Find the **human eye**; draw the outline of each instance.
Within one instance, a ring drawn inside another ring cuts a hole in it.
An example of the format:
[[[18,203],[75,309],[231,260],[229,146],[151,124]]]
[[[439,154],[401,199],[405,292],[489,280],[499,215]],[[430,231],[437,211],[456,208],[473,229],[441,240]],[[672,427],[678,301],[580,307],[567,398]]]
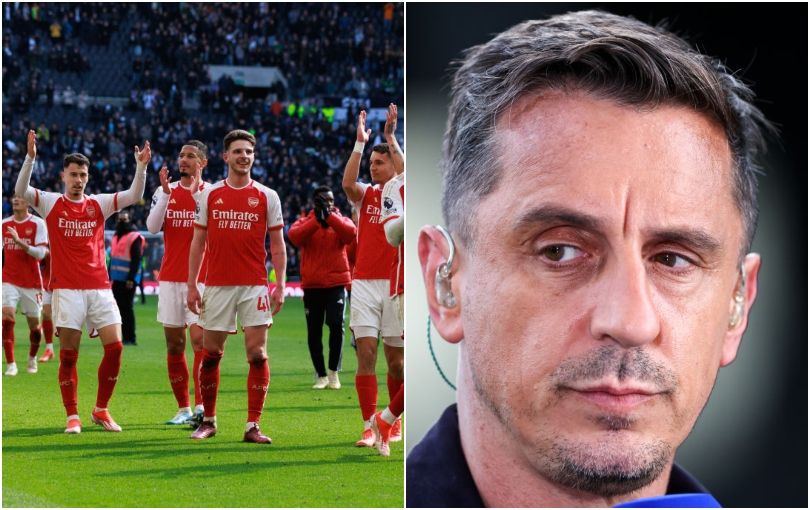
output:
[[[544,259],[554,265],[562,265],[570,263],[583,256],[584,252],[578,248],[570,245],[560,244],[552,244],[540,248],[539,255]]]
[[[683,273],[692,269],[696,265],[690,258],[673,252],[663,252],[655,255],[652,258],[654,262],[672,270]]]

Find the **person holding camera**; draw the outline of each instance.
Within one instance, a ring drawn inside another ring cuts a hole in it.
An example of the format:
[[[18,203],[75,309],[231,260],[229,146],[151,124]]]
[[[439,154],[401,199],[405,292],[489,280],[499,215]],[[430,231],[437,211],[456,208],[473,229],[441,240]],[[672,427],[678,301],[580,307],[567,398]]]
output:
[[[301,268],[301,277],[308,335],[308,347],[316,374],[313,389],[337,389],[341,387],[338,375],[341,366],[346,292],[345,287],[352,282],[346,250],[356,236],[357,230],[351,219],[342,215],[334,205],[334,193],[326,186],[319,186],[313,192],[314,209],[293,224],[288,233],[289,241],[300,250]],[[329,348],[328,371],[324,361],[322,338],[324,320],[329,329]]]

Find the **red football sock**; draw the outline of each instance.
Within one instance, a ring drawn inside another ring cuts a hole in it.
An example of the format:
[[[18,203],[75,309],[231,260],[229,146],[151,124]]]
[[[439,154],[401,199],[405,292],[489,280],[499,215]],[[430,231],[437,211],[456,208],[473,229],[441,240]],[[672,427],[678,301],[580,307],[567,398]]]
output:
[[[179,408],[189,407],[188,370],[185,353],[181,352],[180,354],[168,354],[167,359],[168,373],[170,384],[177,402]]]
[[[222,357],[222,353],[213,353],[207,350],[203,350],[203,358],[200,368],[200,386],[205,412],[205,416],[212,417],[216,416],[216,404],[218,388],[220,377],[219,364]]]
[[[375,374],[369,375],[356,375],[355,380],[355,384],[362,415],[364,421],[368,421],[376,411],[377,397],[378,388],[377,387],[377,378]]]
[[[260,419],[264,405],[270,379],[270,373],[268,361],[265,359],[260,361],[250,363],[249,373],[247,380],[248,404],[248,412],[247,421],[258,423]]]
[[[14,333],[14,329],[15,321],[2,320],[2,338],[5,357],[7,363],[15,363],[14,352],[14,342],[15,338]]]
[[[29,353],[29,357],[35,357],[38,352],[41,340],[41,330],[39,328],[30,331],[29,336],[30,344]]]
[[[394,396],[389,404],[389,411],[395,416],[399,417],[403,413],[404,409],[404,385],[402,385],[396,395]]]
[[[200,388],[200,368],[203,358],[203,350],[194,352],[193,370],[194,390],[195,406],[203,404],[202,394]]]
[[[61,347],[59,356],[60,360],[58,371],[58,377],[63,403],[66,410],[67,416],[77,415],[77,390],[78,378],[76,366],[78,358],[78,352],[74,350],[68,350]]]
[[[393,400],[394,396],[395,396],[403,385],[404,379],[396,379],[391,376],[391,374],[388,374],[387,379],[387,385],[389,396],[389,402]]]
[[[42,330],[45,338],[46,346],[52,349],[53,337],[54,329],[52,320],[42,320]]]
[[[96,407],[101,408],[106,408],[114,390],[119,375],[123,348],[123,344],[119,341],[104,346],[104,354],[98,369],[98,380],[99,384],[97,394]]]

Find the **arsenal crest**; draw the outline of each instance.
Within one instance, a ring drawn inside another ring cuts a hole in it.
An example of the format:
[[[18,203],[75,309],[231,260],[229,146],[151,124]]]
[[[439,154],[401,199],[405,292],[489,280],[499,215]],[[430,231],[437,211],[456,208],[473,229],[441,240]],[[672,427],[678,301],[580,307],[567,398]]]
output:
[[[254,197],[250,197],[252,198],[248,198],[248,205],[251,207],[256,207],[259,203],[259,199]]]
[[[87,206],[86,211],[89,217],[91,217],[91,218],[95,216],[96,212],[95,208],[92,206]]]
[[[27,228],[25,232],[26,236],[30,236],[33,232],[33,229],[31,228]]]

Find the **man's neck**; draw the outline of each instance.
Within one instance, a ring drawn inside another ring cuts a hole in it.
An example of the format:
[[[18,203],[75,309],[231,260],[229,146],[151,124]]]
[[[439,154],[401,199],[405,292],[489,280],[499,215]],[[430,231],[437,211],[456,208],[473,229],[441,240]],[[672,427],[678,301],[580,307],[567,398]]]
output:
[[[19,222],[21,222],[27,219],[29,215],[29,214],[27,210],[25,211],[14,211],[13,214],[15,220]]]
[[[236,172],[229,171],[226,181],[229,186],[233,188],[241,188],[245,187],[250,184],[251,180],[250,174],[241,175],[234,173]]]
[[[610,507],[622,502],[647,497],[663,495],[666,491],[671,464],[665,470],[665,474],[651,484],[635,492],[614,497],[603,497],[565,487],[551,481],[533,467],[527,456],[536,455],[529,446],[520,446],[511,431],[506,429],[490,409],[479,402],[471,378],[467,373],[469,369],[462,360],[459,367],[458,401],[459,428],[462,446],[469,468],[482,499],[488,507]]]

